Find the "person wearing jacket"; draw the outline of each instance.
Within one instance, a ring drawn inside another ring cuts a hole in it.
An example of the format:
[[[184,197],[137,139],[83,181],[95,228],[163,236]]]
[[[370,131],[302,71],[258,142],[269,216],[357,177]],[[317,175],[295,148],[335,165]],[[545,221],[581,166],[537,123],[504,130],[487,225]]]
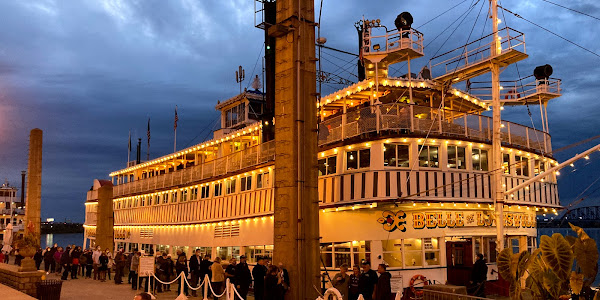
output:
[[[195,288],[198,287],[199,284],[203,278],[201,278],[201,274],[200,267],[202,260],[201,251],[200,249],[196,249],[194,255],[190,256],[189,261],[189,267],[191,275],[191,280],[190,284]],[[192,297],[196,297],[197,296],[197,292],[196,290],[192,290]]]
[[[140,263],[140,259],[141,253],[136,251],[135,251],[131,260],[129,268],[129,277],[131,280],[132,289],[137,291],[138,287],[138,271]]]
[[[348,300],[349,298],[349,287],[350,277],[347,273],[348,269],[348,265],[346,264],[342,264],[340,268],[340,272],[336,274],[335,275],[332,280],[333,282],[333,287],[335,287],[341,294],[343,298],[343,300]]]
[[[53,254],[53,253],[50,247],[47,247],[44,253],[43,252],[44,268],[47,276],[51,270],[52,272],[55,268]]]
[[[106,273],[108,269],[109,259],[109,258],[105,252],[100,252],[100,255],[98,259],[99,263],[98,267],[99,275],[98,273],[98,278],[101,282],[105,282],[106,280]]]
[[[213,287],[214,293],[219,294],[221,294],[223,290],[223,286],[225,279],[225,272],[221,264],[221,258],[217,257],[214,262],[210,267],[211,273],[212,271],[211,286]],[[214,294],[215,299],[216,299],[220,298],[215,296]]]
[[[70,251],[70,247],[67,247],[61,256],[60,261],[61,266],[64,270],[61,279],[63,280],[67,280],[70,268],[71,262]]]
[[[267,274],[267,269],[265,265],[265,259],[262,257],[258,257],[258,261],[257,265],[253,268],[252,272],[252,276],[254,281],[254,294],[256,300],[264,300],[265,277]]]
[[[115,263],[115,273],[114,278],[115,284],[121,284],[122,282],[122,278],[124,274],[125,263],[127,259],[126,258],[123,249],[121,248],[116,254],[114,259]]]
[[[349,296],[348,299],[351,300],[357,300],[359,296],[360,292],[359,287],[359,281],[360,275],[361,275],[359,266],[355,265],[353,268],[353,272],[354,273],[349,276],[349,283],[348,292]]]
[[[42,250],[43,249],[39,248],[38,249],[35,254],[33,258],[35,262],[36,268],[38,270],[39,270],[43,259]]]
[[[95,250],[93,251],[92,256],[92,261],[93,265],[92,266],[94,271],[93,278],[95,281],[96,279],[100,280],[100,271],[99,269],[100,265],[100,261],[99,259],[103,253],[100,246],[97,246]]]
[[[268,272],[264,280],[264,300],[283,300],[283,276],[282,272],[278,267],[274,265],[269,265]]]
[[[373,297],[374,300],[392,300],[391,283],[391,273],[387,272],[385,264],[379,264],[378,269],[379,277],[375,289]]]
[[[58,247],[56,252],[54,254],[54,259],[56,268],[55,268],[54,272],[56,272],[56,275],[60,275],[61,274],[62,266],[60,262],[64,251],[62,247]]]
[[[246,261],[246,256],[242,255],[240,258],[240,263],[236,265],[235,274],[235,280],[236,288],[241,297],[245,300],[247,299],[248,290],[250,285],[252,281],[252,276]]]
[[[360,294],[362,294],[365,300],[371,300],[373,295],[374,288],[377,283],[378,279],[377,273],[373,270],[371,268],[370,262],[363,262],[363,272],[360,276],[359,281],[359,286]]]
[[[77,276],[79,268],[81,253],[81,248],[79,247],[74,247],[76,248],[72,250],[70,254],[71,258],[71,279],[77,279]]]
[[[185,277],[187,278],[188,274],[188,270],[187,259],[186,254],[181,250],[177,250],[177,258],[175,264],[176,275],[174,276],[179,276],[183,271]],[[184,285],[183,289],[186,296],[188,296],[188,286],[184,282],[183,286]],[[181,281],[179,281],[177,294],[180,294],[181,292],[182,285]]]
[[[207,254],[206,254],[203,259],[200,265],[200,272],[201,280],[205,280],[204,279],[208,274],[209,280],[212,278],[211,270],[210,272],[210,267],[212,264],[212,262],[210,260],[210,256]]]

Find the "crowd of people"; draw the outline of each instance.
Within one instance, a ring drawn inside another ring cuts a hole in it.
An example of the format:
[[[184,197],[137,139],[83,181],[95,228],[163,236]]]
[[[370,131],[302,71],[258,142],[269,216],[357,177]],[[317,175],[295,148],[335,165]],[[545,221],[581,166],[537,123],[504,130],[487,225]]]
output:
[[[340,272],[336,274],[332,279],[332,284],[340,293],[344,300],[357,300],[360,294],[366,300],[392,300],[391,281],[391,274],[387,272],[387,268],[385,264],[380,264],[376,273],[371,267],[370,262],[366,261],[362,263],[362,271],[358,265],[353,267],[352,274],[348,274],[349,266],[344,263],[340,268]]]
[[[224,292],[227,278],[233,284],[241,297],[246,299],[251,286],[253,287],[255,300],[283,300],[290,287],[290,279],[287,271],[281,263],[274,265],[268,257],[258,257],[256,266],[250,268],[244,255],[240,256],[239,262],[233,257],[225,264],[219,256],[212,261],[210,255],[203,255],[199,248],[188,258],[182,250],[177,250],[175,257],[165,252],[145,254],[154,257],[154,274],[158,280],[144,274],[140,274],[140,261],[143,254],[136,249],[126,254],[122,248],[112,252],[99,246],[94,249],[83,249],[79,246],[70,245],[63,248],[55,245],[44,250],[39,249],[34,256],[36,267],[44,270],[46,274],[55,273],[64,280],[83,278],[105,282],[107,278],[117,284],[122,284],[125,276],[133,290],[152,291],[156,293],[171,291],[171,284],[162,284],[171,282],[182,272],[192,287],[197,288],[208,275],[210,282],[209,296],[216,300]],[[357,300],[361,293],[365,300],[391,300],[392,296],[390,280],[391,276],[383,263],[379,265],[377,271],[373,270],[369,262],[364,262],[359,266],[354,266],[350,274],[348,265],[344,264],[331,280],[332,285],[339,290],[345,300]],[[181,285],[181,280],[174,282],[179,294],[182,288],[186,296],[198,297],[198,289],[189,289],[187,284]],[[22,258],[15,252],[15,264],[19,264]],[[8,254],[1,260],[8,264]]]

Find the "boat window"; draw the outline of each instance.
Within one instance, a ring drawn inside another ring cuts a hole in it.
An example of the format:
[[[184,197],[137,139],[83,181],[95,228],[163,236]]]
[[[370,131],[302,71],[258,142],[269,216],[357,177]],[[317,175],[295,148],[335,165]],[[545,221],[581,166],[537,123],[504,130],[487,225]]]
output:
[[[252,176],[241,177],[241,191],[244,191],[251,190],[252,184]]]
[[[529,176],[529,169],[528,158],[526,157],[519,156],[515,156],[515,161],[516,175],[519,176]]]
[[[318,164],[319,176],[334,174],[336,173],[336,169],[337,157],[335,156],[331,156],[326,158],[320,159],[318,160]]]
[[[178,193],[177,191],[173,191],[170,196],[171,197],[170,202],[172,203],[176,203],[178,200]]]
[[[204,186],[201,186],[201,198],[208,198],[210,195],[210,187],[208,184]]]
[[[368,168],[370,165],[370,149],[363,149],[359,150],[355,150],[346,152],[346,158],[347,170],[351,170],[361,168]]]
[[[538,175],[546,171],[545,162],[544,162],[540,160],[535,160],[534,171],[534,175]]]
[[[215,197],[223,195],[222,194],[222,183],[216,183],[218,184],[214,184],[214,195]]]
[[[191,189],[191,193],[190,200],[197,200],[198,198],[198,188],[196,187]]]
[[[383,144],[384,158],[384,166],[395,167],[409,167],[409,145]]]
[[[439,147],[435,146],[420,145],[419,148],[420,151],[419,156],[419,166],[422,167],[430,167],[437,168],[439,167],[438,148]]]
[[[370,261],[371,245],[371,241],[349,241],[347,242],[321,243],[321,257],[323,262],[327,268],[340,268],[341,264],[358,265],[365,261]]]
[[[403,267],[402,244],[402,239],[395,239],[393,240],[382,240],[383,252],[383,258],[384,262],[388,264],[391,267]]]
[[[257,176],[257,180],[256,187],[257,189],[261,188],[265,188],[269,186],[269,172],[265,172],[263,173],[259,173]]]
[[[225,112],[226,116],[226,127],[231,127],[238,124],[239,123],[243,122],[245,119],[245,103],[242,103],[230,109]]]
[[[414,267],[419,267],[423,266],[422,257],[422,243],[421,239],[403,239],[403,248],[405,251],[405,266],[409,268]]]
[[[273,249],[273,245],[260,245],[258,246],[245,246],[244,249],[244,254],[246,255],[248,264],[249,263],[256,263],[258,259],[258,257],[261,257],[270,259],[272,256]]]
[[[466,156],[466,151],[465,147],[456,146],[452,145],[448,145],[450,146],[447,146],[448,163],[447,164],[448,168],[459,169],[466,169],[466,162],[465,164]]]
[[[236,191],[236,181],[238,181],[234,178],[226,181],[226,194],[228,194],[235,193]]]
[[[472,150],[472,158],[473,170],[484,171],[488,171],[488,154],[487,150],[484,150],[475,148],[473,149]]]
[[[506,174],[510,174],[510,155],[505,153],[503,155],[503,165],[504,173]]]
[[[188,201],[188,189],[184,189],[181,193],[181,202],[185,202]]]

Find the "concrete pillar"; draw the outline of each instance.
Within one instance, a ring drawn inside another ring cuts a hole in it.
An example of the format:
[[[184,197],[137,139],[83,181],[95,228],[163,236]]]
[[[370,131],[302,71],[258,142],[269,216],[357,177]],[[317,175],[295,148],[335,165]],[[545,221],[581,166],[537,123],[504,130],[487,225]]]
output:
[[[41,189],[42,167],[42,146],[43,134],[42,130],[35,128],[30,133],[28,168],[27,174],[28,178],[26,200],[26,217],[25,226],[31,230],[38,243],[40,243],[40,232],[41,210]]]
[[[112,253],[114,250],[114,235],[113,228],[114,224],[113,205],[112,201],[113,199],[113,188],[112,184],[108,184],[101,186],[98,190],[97,226],[96,229],[96,246],[100,246],[104,249],[109,249]]]
[[[275,176],[273,181],[275,189],[274,206],[274,241],[273,264],[283,263],[289,272],[291,284],[290,290],[286,295],[286,299],[295,300],[316,299],[318,295],[314,288],[319,286],[319,223],[317,189],[317,145],[316,70],[315,61],[314,4],[312,0],[276,0],[277,12],[276,25],[269,27],[269,35],[276,38],[275,87],[275,141],[276,145]]]

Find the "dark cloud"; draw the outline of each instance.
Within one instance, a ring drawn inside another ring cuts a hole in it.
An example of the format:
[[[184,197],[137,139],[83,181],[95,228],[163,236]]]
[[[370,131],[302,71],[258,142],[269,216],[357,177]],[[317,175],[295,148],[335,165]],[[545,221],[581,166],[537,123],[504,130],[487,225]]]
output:
[[[144,157],[147,117],[151,118],[152,135],[151,156],[155,157],[172,151],[173,106],[179,105],[178,143],[180,148],[203,139],[218,117],[214,109],[215,102],[233,96],[238,89],[232,75],[238,65],[244,65],[249,79],[261,69],[260,60],[255,67],[263,42],[263,31],[254,28],[253,2],[245,0],[219,1],[180,0],[176,1],[71,1],[39,0],[35,1],[0,1],[0,19],[3,26],[0,32],[0,174],[15,183],[19,182],[19,172],[27,168],[28,131],[38,126],[44,130],[43,216],[83,220],[83,199],[94,178],[105,178],[110,171],[123,167],[127,156],[127,138],[130,128],[134,139],[143,138]],[[555,149],[598,134],[598,78],[600,59],[528,23],[509,15],[501,15],[504,23],[525,33],[530,58],[504,71],[503,79],[530,75],[534,66],[549,63],[554,66],[556,76],[563,79],[563,96],[549,104],[550,129]],[[410,2],[324,0],[320,31],[330,46],[358,54],[354,22],[362,18],[381,19],[382,23],[392,26],[396,14],[409,10],[415,18],[415,26],[425,34],[426,57],[413,60],[412,71],[418,71],[440,48],[440,53],[465,43],[471,31],[470,41],[480,38],[485,20],[486,6],[474,26],[475,18],[487,0]],[[594,51],[599,51],[597,43],[600,33],[589,29],[597,27],[598,21],[537,0],[521,1],[505,1],[501,4],[513,11]],[[592,159],[587,166],[578,167],[576,172],[563,171],[560,188],[563,201],[570,201],[596,178],[597,161]],[[355,82],[355,56],[323,50],[323,68]],[[531,106],[531,120],[525,107],[505,110],[504,118],[540,129],[539,108]],[[595,1],[560,2],[564,5],[591,14],[599,14],[600,6]],[[583,149],[577,148],[555,154],[560,159],[565,159]],[[469,5],[475,5],[460,26],[454,30],[459,21],[446,28],[469,9]],[[400,64],[392,67],[392,75],[407,73],[407,65]],[[454,5],[459,5],[450,12],[423,26],[425,22]],[[339,86],[324,85],[323,95],[333,91]],[[444,29],[444,34],[432,41]]]

